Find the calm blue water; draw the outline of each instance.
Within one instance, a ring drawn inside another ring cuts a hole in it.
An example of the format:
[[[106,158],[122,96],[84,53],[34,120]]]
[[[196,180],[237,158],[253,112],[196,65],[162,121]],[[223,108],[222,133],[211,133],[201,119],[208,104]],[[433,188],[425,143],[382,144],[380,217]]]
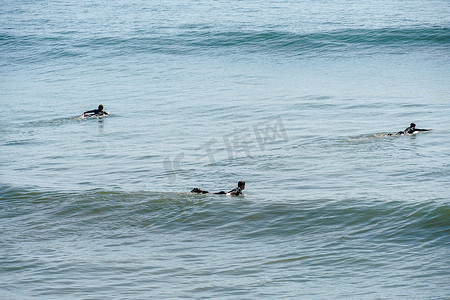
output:
[[[0,203],[0,299],[354,299],[450,299],[450,187],[450,5],[449,1],[309,1],[192,1],[18,1],[0,0]],[[189,194],[193,186],[213,191],[231,190],[239,180],[246,180],[245,197]],[[387,136],[407,127],[411,122],[434,131],[408,136]],[[103,118],[80,119],[81,112],[96,108],[101,102],[110,115]]]

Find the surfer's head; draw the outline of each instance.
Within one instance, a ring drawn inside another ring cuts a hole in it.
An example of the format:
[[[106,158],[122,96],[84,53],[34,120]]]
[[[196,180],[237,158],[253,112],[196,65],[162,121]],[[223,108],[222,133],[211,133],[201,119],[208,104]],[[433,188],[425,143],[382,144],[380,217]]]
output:
[[[102,111],[104,107],[103,106],[101,103],[98,107],[98,110]]]
[[[245,189],[245,181],[239,181],[238,183],[238,187],[243,190]]]
[[[410,126],[411,128],[415,128],[416,124],[415,123],[411,123]]]

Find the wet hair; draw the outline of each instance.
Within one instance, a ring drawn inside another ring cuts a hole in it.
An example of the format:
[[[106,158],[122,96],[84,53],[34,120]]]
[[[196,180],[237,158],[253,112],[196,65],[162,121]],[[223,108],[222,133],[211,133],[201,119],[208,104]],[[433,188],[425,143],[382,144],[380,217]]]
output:
[[[104,109],[102,108],[104,108],[102,104],[101,103],[98,107],[98,111],[99,109],[100,111]]]
[[[414,123],[412,123],[411,122],[410,127],[415,127],[417,125]]]
[[[238,183],[238,187],[246,186],[245,185],[245,181],[239,181]]]

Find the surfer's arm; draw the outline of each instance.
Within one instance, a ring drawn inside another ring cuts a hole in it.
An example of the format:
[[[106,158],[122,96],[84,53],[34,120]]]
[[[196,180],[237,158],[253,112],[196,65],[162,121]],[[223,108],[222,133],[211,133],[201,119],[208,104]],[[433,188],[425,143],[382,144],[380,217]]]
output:
[[[232,190],[227,193],[229,195],[236,196],[242,194],[241,190],[240,188],[236,188]]]
[[[430,131],[433,129],[414,129],[417,131]]]

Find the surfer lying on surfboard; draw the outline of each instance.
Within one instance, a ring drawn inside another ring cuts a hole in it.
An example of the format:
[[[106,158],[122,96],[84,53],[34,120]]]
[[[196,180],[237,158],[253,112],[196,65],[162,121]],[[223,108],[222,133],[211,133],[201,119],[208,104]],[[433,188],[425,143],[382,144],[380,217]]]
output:
[[[245,182],[243,181],[239,181],[238,183],[238,187],[235,188],[227,193],[228,192],[222,191],[214,193],[212,194],[220,194],[236,196],[244,194],[242,192],[245,188]],[[194,188],[191,192],[194,193],[203,194],[207,194],[210,192],[202,190],[198,188]]]
[[[102,104],[101,103],[98,107],[98,109],[87,111],[82,114],[83,118],[84,117],[90,116],[88,117],[97,116],[101,116],[108,115],[108,112],[104,111],[103,108],[104,108]]]
[[[397,132],[395,135],[401,135],[412,134],[416,132],[423,131],[430,131],[433,129],[419,129],[415,127],[416,125],[415,123],[411,123],[409,127],[402,131]],[[394,134],[390,134],[388,135],[392,135]]]

